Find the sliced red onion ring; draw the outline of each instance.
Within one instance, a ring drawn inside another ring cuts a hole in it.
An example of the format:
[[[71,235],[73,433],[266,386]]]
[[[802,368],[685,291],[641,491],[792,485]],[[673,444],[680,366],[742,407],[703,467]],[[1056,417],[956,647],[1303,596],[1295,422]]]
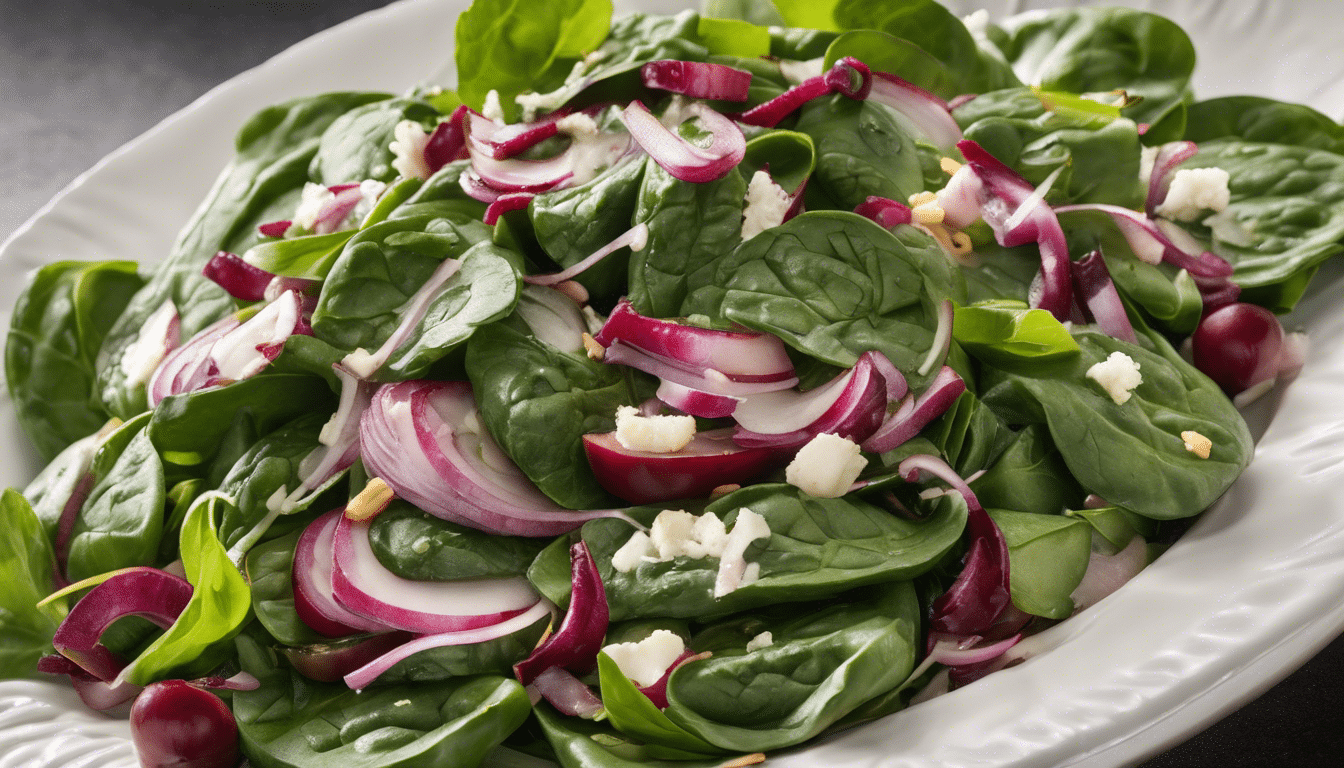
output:
[[[954,313],[954,307],[950,300],[944,299],[939,305],[937,312],[937,324],[934,338],[925,359],[917,369],[917,373],[921,376],[927,375],[936,366],[942,366],[951,348]]]
[[[917,397],[907,395],[895,412],[891,413],[871,436],[860,445],[863,451],[873,453],[883,453],[891,450],[918,435],[927,425],[947,411],[966,388],[964,381],[951,367],[943,366],[925,390]]]
[[[694,102],[686,108],[687,117],[698,117],[702,128],[713,134],[708,148],[701,148],[689,142],[664,125],[639,101],[634,101],[619,115],[634,141],[660,166],[675,178],[692,183],[704,183],[722,178],[735,169],[745,156],[745,138],[740,128],[729,119],[699,102]]]
[[[543,598],[528,610],[500,623],[475,629],[427,635],[415,639],[401,645],[345,676],[344,681],[351,689],[362,690],[397,663],[421,651],[442,647],[476,644],[500,638],[527,628],[555,610],[555,606]]]
[[[1137,339],[1122,302],[1108,271],[1101,250],[1095,250],[1071,264],[1075,288],[1093,318],[1104,333],[1130,343],[1137,343]]]
[[[648,239],[648,225],[641,222],[625,232],[587,257],[560,272],[546,275],[529,275],[524,277],[525,282],[535,285],[554,286],[575,278],[613,253],[624,247],[629,247],[631,251],[640,252],[646,247]],[[502,196],[491,208],[503,201]]]
[[[96,586],[72,607],[52,638],[52,644],[59,653],[77,664],[91,675],[105,682],[114,681],[126,663],[99,642],[103,633],[114,622],[127,616],[140,616],[165,629],[171,626],[185,608],[192,594],[193,588],[186,580],[155,568],[137,567],[124,570]]]
[[[900,117],[899,122],[913,138],[924,140],[948,154],[964,137],[946,102],[937,96],[895,75],[875,70],[872,74],[872,86],[867,98],[890,108]]]
[[[326,201],[319,209],[312,228],[313,234],[329,234],[342,229],[345,221],[363,199],[363,195],[358,183],[332,186],[327,189],[333,193],[333,197]]]
[[[1157,150],[1149,177],[1148,188],[1145,204],[1145,210],[1151,217],[1159,205],[1163,202],[1169,191],[1172,175],[1177,166],[1198,154],[1198,147],[1194,142],[1184,141],[1177,141],[1161,145]]]
[[[737,121],[747,125],[771,128],[808,102],[833,93],[841,93],[850,98],[861,100],[868,96],[872,87],[872,75],[867,66],[853,57],[844,57],[836,62],[831,69],[822,75],[805,80],[777,97],[736,116]]]
[[[89,453],[88,461],[80,471],[79,478],[74,485],[63,506],[61,515],[58,521],[56,534],[54,538],[55,572],[55,585],[61,588],[69,584],[68,573],[68,560],[71,537],[80,512],[95,484],[97,478],[89,470],[95,449]]]
[[[952,486],[966,501],[969,511],[967,529],[971,542],[961,573],[950,588],[933,602],[930,631],[958,636],[983,635],[1010,605],[1008,548],[1001,532],[981,506],[974,493],[960,476],[940,458],[925,454],[916,454],[898,464],[898,472],[909,481],[917,479],[920,472],[927,472]]]
[[[126,347],[119,361],[120,368],[126,372],[128,386],[136,386],[148,383],[165,359],[180,344],[180,317],[172,299],[168,299],[148,318],[133,342]]]
[[[459,187],[471,198],[487,204],[495,203],[504,192],[487,184],[473,168],[467,167],[459,177]],[[531,190],[535,192],[546,190]]]
[[[1209,251],[1196,253],[1177,244],[1162,227],[1160,223],[1139,212],[1118,206],[1103,204],[1078,204],[1056,207],[1055,214],[1064,214],[1077,211],[1096,211],[1105,213],[1111,217],[1132,249],[1140,260],[1153,264],[1165,261],[1181,269],[1185,269],[1195,278],[1226,278],[1232,274],[1233,266],[1223,258]]]
[[[1016,634],[1003,640],[984,645],[981,637],[972,635],[968,637],[931,633],[929,640],[933,647],[928,655],[934,662],[948,666],[958,666],[983,663],[997,658],[1020,641],[1022,635]]]
[[[909,225],[912,221],[912,210],[904,204],[887,198],[876,196],[871,196],[854,209],[855,213],[871,220],[888,229],[901,225]]]
[[[133,700],[144,687],[126,681],[116,682],[106,682],[91,675],[76,663],[57,653],[38,659],[37,670],[46,674],[67,675],[73,688],[83,703],[92,710],[112,714],[119,714],[113,710]]]
[[[603,704],[590,687],[566,670],[556,667],[549,667],[536,676],[534,681],[527,686],[527,690],[534,704],[543,698],[564,715],[591,718],[603,711]]]
[[[533,122],[502,125],[467,109],[463,119],[468,129],[466,133],[468,143],[481,153],[499,161],[511,158],[560,133],[558,121],[570,114],[570,110],[561,108]]]
[[[342,384],[337,410],[323,427],[319,435],[319,445],[299,463],[299,484],[275,506],[268,502],[271,513],[287,514],[311,503],[330,481],[353,464],[359,453],[359,434],[361,417],[368,407],[374,390],[377,385],[354,376],[337,365],[332,368]]]
[[[265,298],[267,288],[276,276],[274,274],[249,264],[237,255],[226,251],[220,251],[208,261],[203,269],[203,274],[228,292],[231,296],[242,301],[253,302],[260,301]]]
[[[734,397],[706,392],[688,387],[671,381],[662,381],[656,392],[656,397],[665,404],[684,413],[705,418],[723,418],[731,415],[744,398]]]
[[[338,603],[355,613],[393,628],[423,634],[466,631],[499,624],[526,611],[542,599],[524,577],[498,578],[452,581],[417,581],[396,576],[378,561],[368,540],[369,520],[355,521],[344,515],[338,521],[334,535],[335,566],[332,574],[333,594]]]
[[[465,118],[469,110],[464,104],[454,110],[449,119],[438,124],[428,138],[424,151],[425,162],[432,174],[451,162],[468,157],[466,142]]]
[[[641,78],[646,87],[680,94],[696,99],[742,102],[748,99],[752,73],[720,64],[674,60],[658,60],[645,63],[641,69]]]
[[[293,563],[292,574],[295,608],[300,619],[317,633],[329,638],[340,638],[363,632],[386,632],[391,628],[383,622],[368,618],[347,609],[336,600],[333,591],[333,579],[335,558],[334,535],[344,510],[340,508],[325,513],[309,524],[298,540]]]
[[[548,669],[559,667],[585,675],[595,669],[597,655],[601,648],[609,624],[609,611],[605,591],[598,568],[586,544],[581,540],[570,547],[572,584],[570,604],[558,630],[552,634],[525,659],[514,665],[514,674],[524,686],[528,686]]]
[[[834,434],[862,443],[879,428],[886,414],[886,407],[893,392],[905,393],[904,376],[895,387],[887,380],[891,374],[900,375],[893,365],[876,363],[877,358],[885,358],[879,352],[869,351],[860,356],[854,367],[827,383],[806,392],[791,390],[759,394],[746,398],[733,414],[739,425],[733,440],[742,447],[798,447],[822,433]]]
[[[483,220],[486,225],[494,226],[502,215],[509,212],[526,209],[535,195],[528,193],[512,193],[501,195],[487,207]]]
[[[480,422],[468,382],[407,381],[381,387],[361,420],[361,448],[364,462],[374,476],[380,477],[402,498],[438,517],[492,533],[526,536],[554,536],[574,530],[590,519],[609,517],[631,520],[620,510],[575,511],[562,508],[540,492],[499,447]]]
[[[735,444],[732,427],[696,433],[689,444],[677,452],[661,454],[625,449],[615,437],[615,433],[589,434],[583,437],[585,453],[599,483],[610,493],[633,504],[642,504],[679,499],[707,497],[717,487],[728,484],[746,484],[791,455],[772,446],[745,448]]]
[[[1035,296],[1032,306],[1045,309],[1061,321],[1069,319],[1072,307],[1072,294],[1067,243],[1054,211],[1044,202],[1036,188],[973,141],[963,140],[956,145],[980,180],[981,215],[994,231],[996,240],[1007,248],[1035,241],[1039,246],[1041,258],[1039,295]]]

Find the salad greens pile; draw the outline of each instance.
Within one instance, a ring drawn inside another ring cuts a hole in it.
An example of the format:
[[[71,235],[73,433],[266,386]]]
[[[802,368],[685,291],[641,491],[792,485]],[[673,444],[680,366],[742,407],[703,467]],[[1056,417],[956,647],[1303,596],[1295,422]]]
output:
[[[457,88],[315,95],[263,109],[239,129],[235,157],[162,262],[56,262],[34,273],[13,314],[5,355],[6,378],[21,424],[49,465],[29,486],[0,496],[0,677],[66,674],[89,705],[114,710],[157,681],[187,679],[228,701],[252,766],[473,766],[503,745],[575,768],[646,765],[735,766],[898,710],[1017,661],[1015,642],[1094,603],[1147,563],[1230,486],[1251,459],[1253,439],[1230,397],[1292,373],[1294,344],[1270,314],[1290,311],[1322,262],[1344,249],[1344,127],[1304,106],[1245,96],[1198,101],[1189,84],[1196,52],[1175,23],[1135,9],[1075,8],[1006,19],[958,18],[932,0],[708,0],[702,12],[612,18],[610,0],[475,1],[457,22]],[[1247,375],[1230,383],[1218,334],[1250,333],[1210,321],[1230,309],[1261,324]],[[694,424],[695,438],[666,450],[628,437],[632,430]]]

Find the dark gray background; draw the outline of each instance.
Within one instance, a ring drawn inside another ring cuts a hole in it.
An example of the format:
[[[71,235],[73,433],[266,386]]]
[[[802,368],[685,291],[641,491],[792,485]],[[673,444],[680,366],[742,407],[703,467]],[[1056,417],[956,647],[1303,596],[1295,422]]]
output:
[[[7,236],[72,179],[109,152],[226,79],[261,62],[299,40],[366,11],[388,4],[380,0],[344,0],[277,2],[170,0],[36,0],[0,0],[0,240]],[[1253,766],[1294,766],[1304,768],[1344,766],[1344,639],[1339,639],[1301,669],[1255,701],[1180,746],[1145,763],[1144,768],[1249,768]]]

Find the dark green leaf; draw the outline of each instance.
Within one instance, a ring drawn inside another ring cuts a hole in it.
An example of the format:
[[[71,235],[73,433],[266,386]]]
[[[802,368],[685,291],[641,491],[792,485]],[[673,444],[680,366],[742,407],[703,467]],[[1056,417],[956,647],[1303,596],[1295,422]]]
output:
[[[522,576],[547,542],[542,540],[492,535],[434,517],[405,502],[395,500],[392,505],[372,520],[369,529],[370,546],[380,563],[391,572],[405,579],[420,580],[449,580]]]
[[[134,430],[123,430],[134,436],[123,446],[111,440],[102,447],[95,461],[95,484],[83,506],[71,532],[66,571],[70,580],[75,581],[130,566],[155,564],[164,520],[165,486],[163,466],[141,421],[136,421]]]
[[[0,576],[6,587],[0,591],[0,676],[7,678],[35,676],[37,659],[51,651],[51,639],[65,614],[65,603],[61,599],[39,609],[36,604],[51,592],[55,561],[50,541],[27,501],[14,489],[6,489],[0,497]]]
[[[1084,521],[1054,514],[1048,515],[990,509],[989,514],[1003,534],[1009,550],[1010,564],[1010,589],[1013,605],[1024,612],[1052,619],[1063,619],[1071,615],[1074,605],[1070,596],[1080,583],[1087,569],[1091,550],[1091,529]]]

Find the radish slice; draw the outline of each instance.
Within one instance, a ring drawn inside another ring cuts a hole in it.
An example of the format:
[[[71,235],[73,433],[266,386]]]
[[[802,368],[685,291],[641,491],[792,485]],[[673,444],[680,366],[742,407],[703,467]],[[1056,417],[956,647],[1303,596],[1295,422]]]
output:
[[[558,630],[552,634],[525,659],[514,665],[514,674],[524,686],[528,686],[542,674],[553,668],[566,668],[585,675],[595,669],[597,655],[601,648],[609,624],[609,609],[604,588],[599,571],[589,549],[583,540],[571,545],[571,600],[565,616]]]
[[[752,73],[720,64],[672,60],[659,60],[646,63],[641,69],[641,78],[646,87],[681,94],[696,99],[732,101],[740,102],[748,100]]]
[[[696,433],[689,445],[675,453],[659,454],[624,449],[615,438],[615,433],[591,434],[583,436],[585,452],[599,482],[608,492],[633,504],[641,504],[678,499],[707,497],[718,486],[735,483],[744,484],[787,459],[787,455],[771,447],[744,448],[734,442],[731,428]]]
[[[951,367],[943,366],[926,390],[917,397],[907,395],[895,412],[891,413],[877,430],[862,443],[862,450],[871,453],[884,453],[893,449],[918,435],[927,425],[947,411],[966,388],[966,384]]]
[[[360,440],[363,459],[372,474],[383,479],[402,498],[438,517],[489,532],[506,535],[553,536],[576,529],[589,519],[606,517],[629,518],[618,510],[579,511],[564,509],[542,494],[507,456],[480,423],[468,382],[407,381],[380,387],[361,420]]]
[[[127,616],[140,616],[165,629],[171,626],[185,608],[192,594],[193,588],[186,580],[155,568],[135,567],[119,573],[96,586],[74,605],[54,634],[52,644],[59,653],[77,664],[91,675],[105,682],[115,680],[126,663],[99,642],[104,631],[116,621]]]
[[[475,629],[427,635],[412,640],[397,647],[344,677],[347,686],[355,690],[362,690],[397,663],[422,651],[440,647],[477,644],[500,638],[527,628],[555,610],[555,606],[543,597],[531,608],[509,619],[496,624]]]
[[[620,118],[636,143],[666,171],[679,180],[695,183],[709,182],[722,178],[736,168],[745,155],[745,138],[740,128],[729,119],[699,102],[692,103],[686,110],[690,117],[699,117],[700,126],[712,134],[710,145],[703,149],[691,143],[664,125],[638,101],[634,101],[621,113]]]
[[[300,646],[282,646],[277,649],[299,673],[310,679],[322,682],[341,682],[345,676],[414,638],[412,634],[404,632],[384,632],[378,634],[353,636],[328,643]]]
[[[423,634],[464,631],[499,624],[528,610],[542,599],[524,577],[447,581],[416,581],[396,576],[378,561],[368,540],[369,521],[355,521],[342,515],[338,520],[334,536],[335,565],[332,576],[333,595],[338,603],[355,613],[393,628]]]
[[[301,620],[316,632],[326,637],[339,638],[363,632],[386,632],[391,628],[385,623],[364,617],[345,608],[336,601],[333,592],[333,579],[335,556],[333,536],[343,514],[343,509],[338,508],[322,515],[307,526],[297,543],[292,571],[295,608]]]
[[[914,138],[924,140],[948,154],[964,137],[946,102],[937,96],[895,75],[885,72],[872,72],[871,90],[867,98],[890,108],[897,113],[899,123]]]

